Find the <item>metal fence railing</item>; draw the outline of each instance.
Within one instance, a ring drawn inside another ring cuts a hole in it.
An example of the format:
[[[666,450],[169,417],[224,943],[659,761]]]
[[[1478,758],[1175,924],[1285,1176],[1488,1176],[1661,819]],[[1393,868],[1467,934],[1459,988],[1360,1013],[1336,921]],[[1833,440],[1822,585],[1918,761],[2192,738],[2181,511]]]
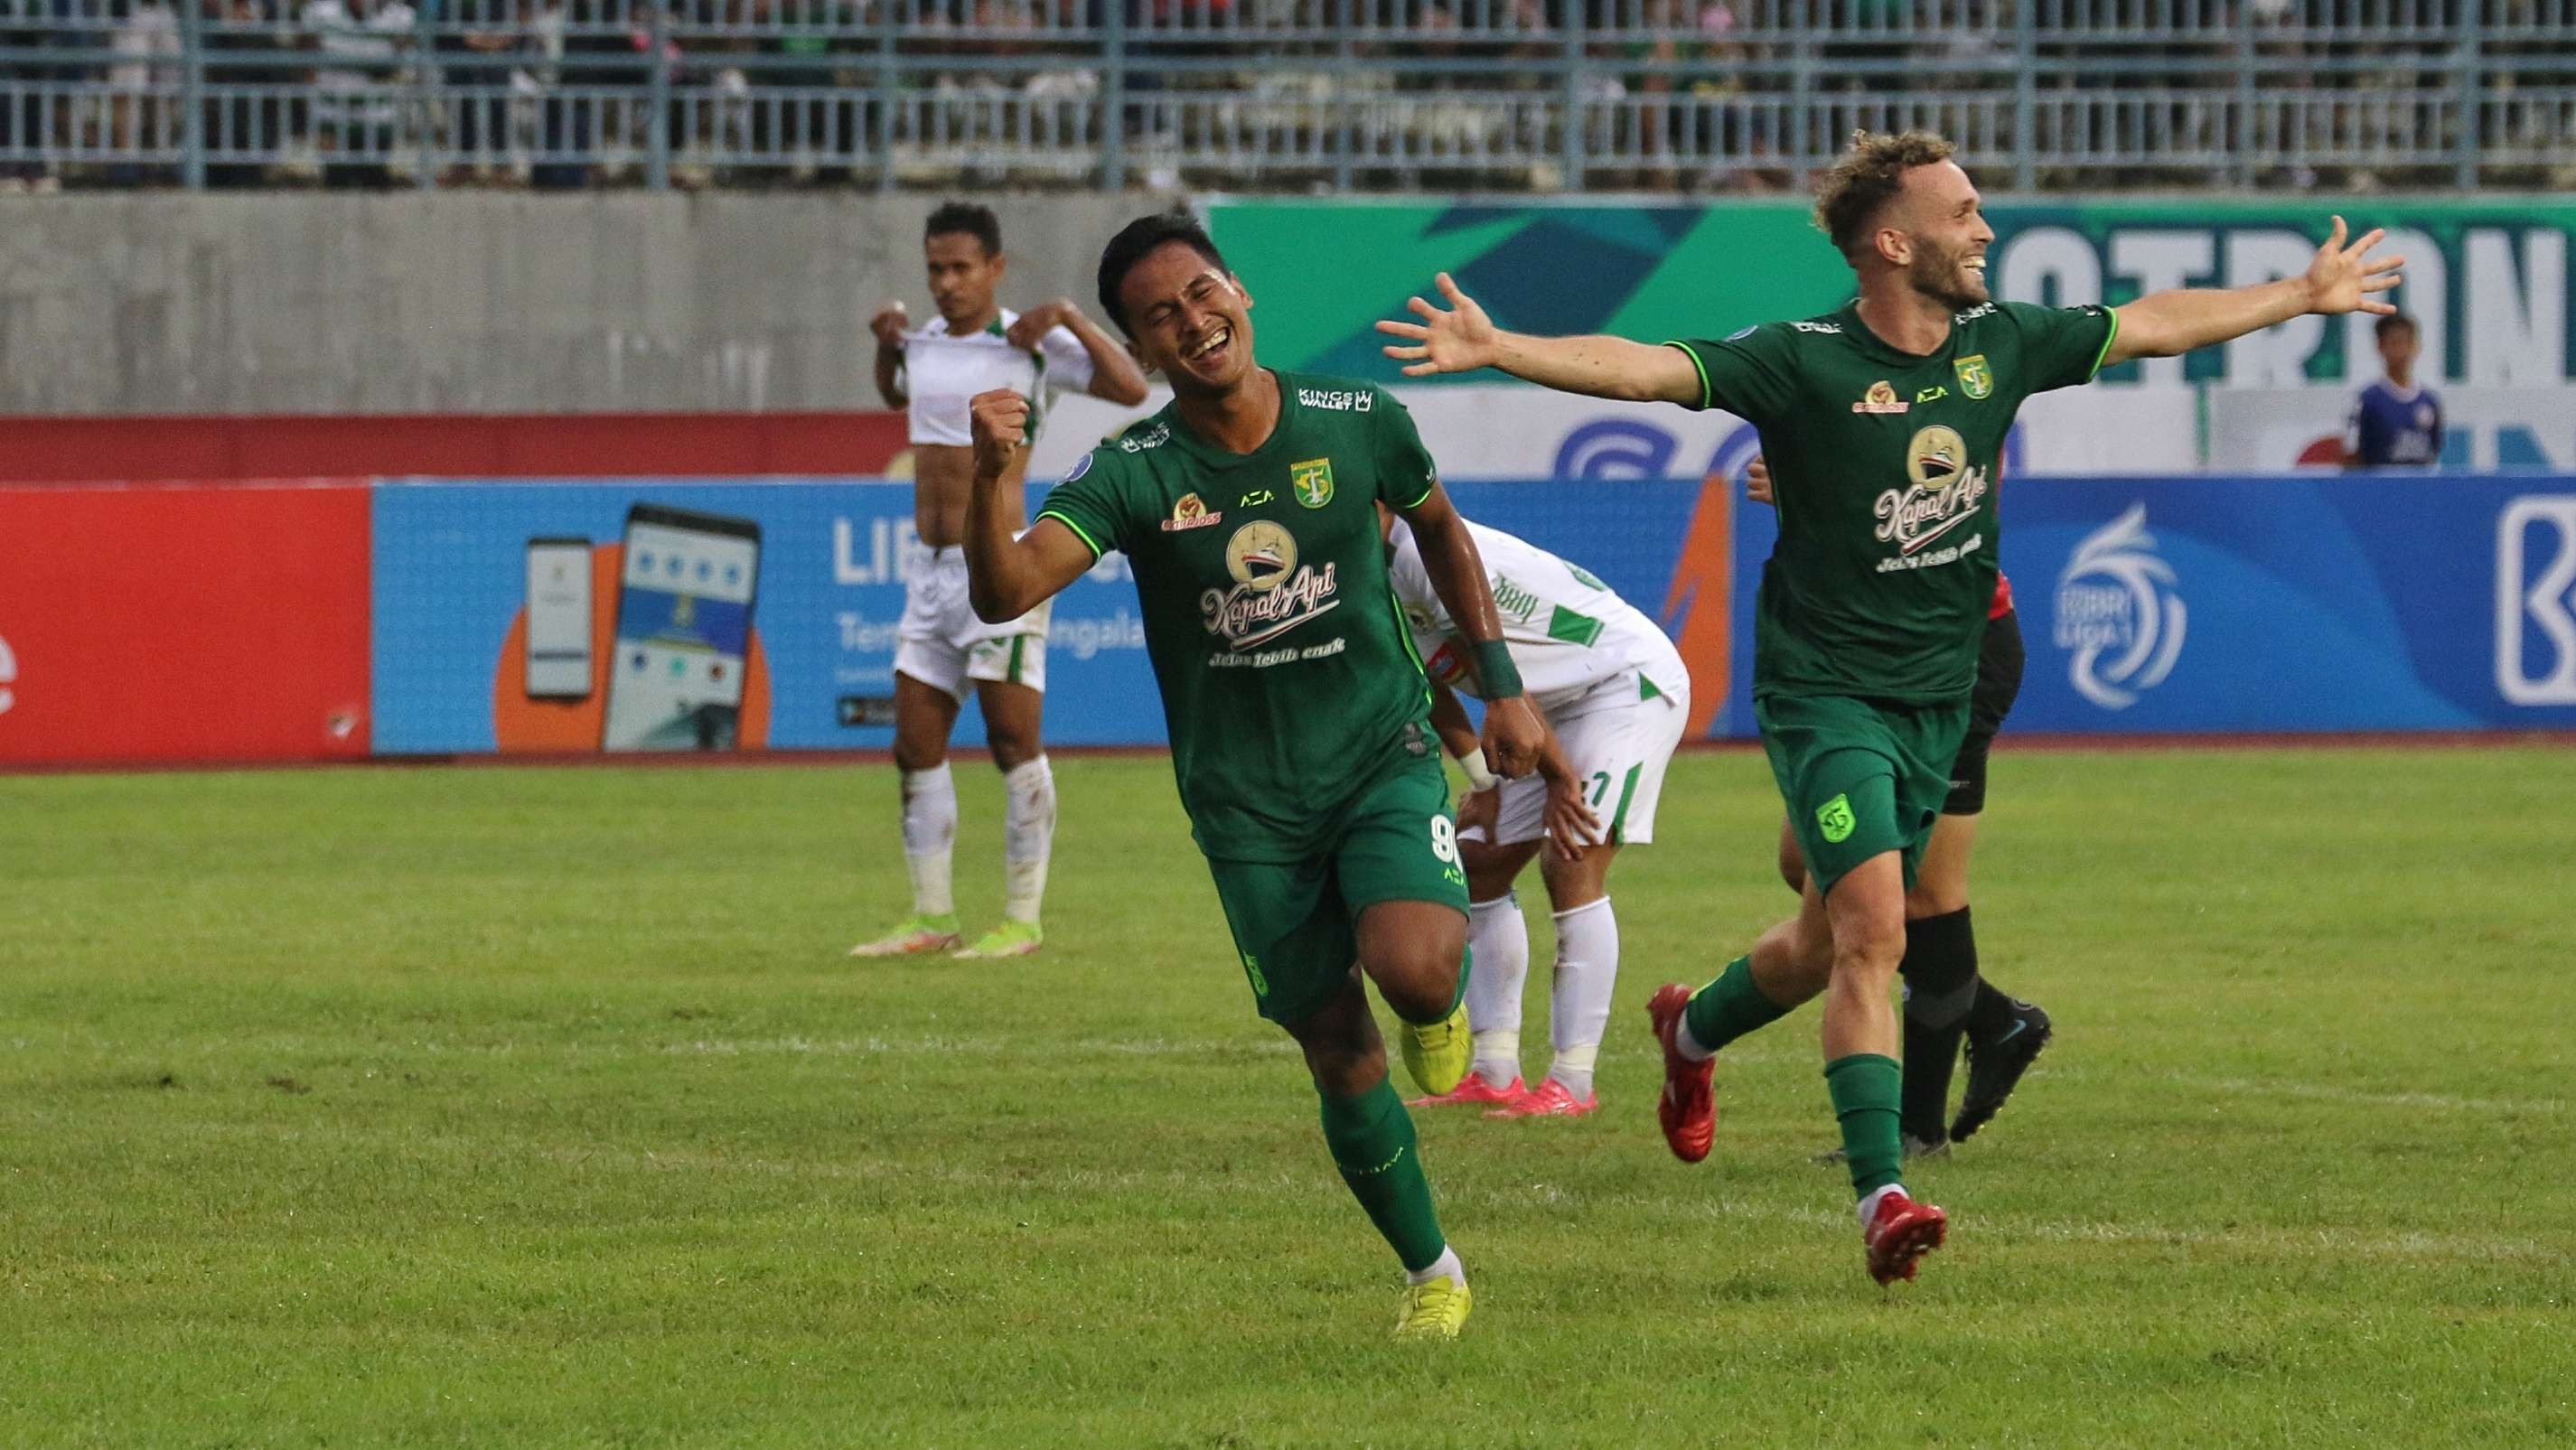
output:
[[[2576,0],[669,0],[0,0],[0,185],[762,184],[1120,186],[1140,181],[1233,189],[1406,190],[1774,189],[1793,185],[1857,126],[1931,125],[1959,140],[1990,185],[2009,190],[2166,184],[2565,187],[2576,175]]]

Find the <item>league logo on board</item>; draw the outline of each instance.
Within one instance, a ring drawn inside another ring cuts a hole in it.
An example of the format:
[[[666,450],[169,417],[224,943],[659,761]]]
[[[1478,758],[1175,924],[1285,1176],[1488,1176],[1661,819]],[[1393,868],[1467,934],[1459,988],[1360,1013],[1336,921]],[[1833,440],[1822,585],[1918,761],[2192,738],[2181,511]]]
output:
[[[1888,380],[1882,379],[1872,384],[1862,400],[1851,405],[1854,414],[1881,415],[1904,414],[1912,405],[1899,397]]]
[[[1329,458],[1317,458],[1291,463],[1291,485],[1298,502],[1308,509],[1321,508],[1331,501],[1334,491],[1332,466]]]
[[[1986,359],[1981,353],[1954,360],[1954,371],[1966,396],[1972,400],[1982,400],[1990,396],[1995,380]]]
[[[2136,702],[2140,692],[2162,683],[2173,670],[2186,639],[2188,612],[2176,589],[2176,572],[2157,554],[2155,537],[2146,529],[2146,507],[2142,501],[2080,541],[2060,579],[2055,604],[2054,639],[2059,648],[2071,651],[2069,681],[2086,699],[2107,710],[2123,710]]]

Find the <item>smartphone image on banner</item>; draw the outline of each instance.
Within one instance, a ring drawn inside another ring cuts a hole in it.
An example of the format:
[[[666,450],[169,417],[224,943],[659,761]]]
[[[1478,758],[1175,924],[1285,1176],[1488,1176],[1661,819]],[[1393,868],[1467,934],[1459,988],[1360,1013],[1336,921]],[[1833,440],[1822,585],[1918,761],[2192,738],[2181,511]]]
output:
[[[586,537],[534,537],[526,545],[526,660],[525,693],[529,699],[578,701],[589,697],[592,686],[592,545]]]
[[[628,511],[602,743],[606,751],[727,750],[736,745],[758,571],[760,536],[757,521],[638,503]]]

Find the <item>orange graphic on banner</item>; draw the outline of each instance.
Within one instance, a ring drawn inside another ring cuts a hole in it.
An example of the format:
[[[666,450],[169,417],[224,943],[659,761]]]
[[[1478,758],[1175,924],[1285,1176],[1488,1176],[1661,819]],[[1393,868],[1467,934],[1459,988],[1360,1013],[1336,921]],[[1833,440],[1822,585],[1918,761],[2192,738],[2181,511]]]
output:
[[[1673,635],[1692,682],[1688,738],[1703,737],[1725,702],[1731,685],[1732,526],[1733,486],[1730,479],[1713,473],[1703,481],[1662,611],[1664,627]]]
[[[527,617],[524,607],[514,615],[502,644],[493,687],[493,719],[496,748],[501,753],[596,753],[601,749],[609,670],[614,661],[615,614],[623,572],[623,544],[594,545],[592,556],[591,689],[579,700],[532,699],[525,693]],[[745,751],[766,748],[772,685],[758,629],[749,630],[736,747]]]

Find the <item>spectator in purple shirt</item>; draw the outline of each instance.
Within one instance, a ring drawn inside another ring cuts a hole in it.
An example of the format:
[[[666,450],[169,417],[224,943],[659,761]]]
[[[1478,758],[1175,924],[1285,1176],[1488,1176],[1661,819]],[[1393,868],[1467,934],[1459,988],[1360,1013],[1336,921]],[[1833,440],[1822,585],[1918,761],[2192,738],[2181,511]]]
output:
[[[2386,376],[2361,390],[2347,423],[2343,460],[2346,468],[2431,467],[2439,462],[2443,437],[2443,416],[2439,395],[2415,382],[2414,369],[2420,349],[2419,329],[2414,319],[2399,313],[2378,318],[2375,333]]]

